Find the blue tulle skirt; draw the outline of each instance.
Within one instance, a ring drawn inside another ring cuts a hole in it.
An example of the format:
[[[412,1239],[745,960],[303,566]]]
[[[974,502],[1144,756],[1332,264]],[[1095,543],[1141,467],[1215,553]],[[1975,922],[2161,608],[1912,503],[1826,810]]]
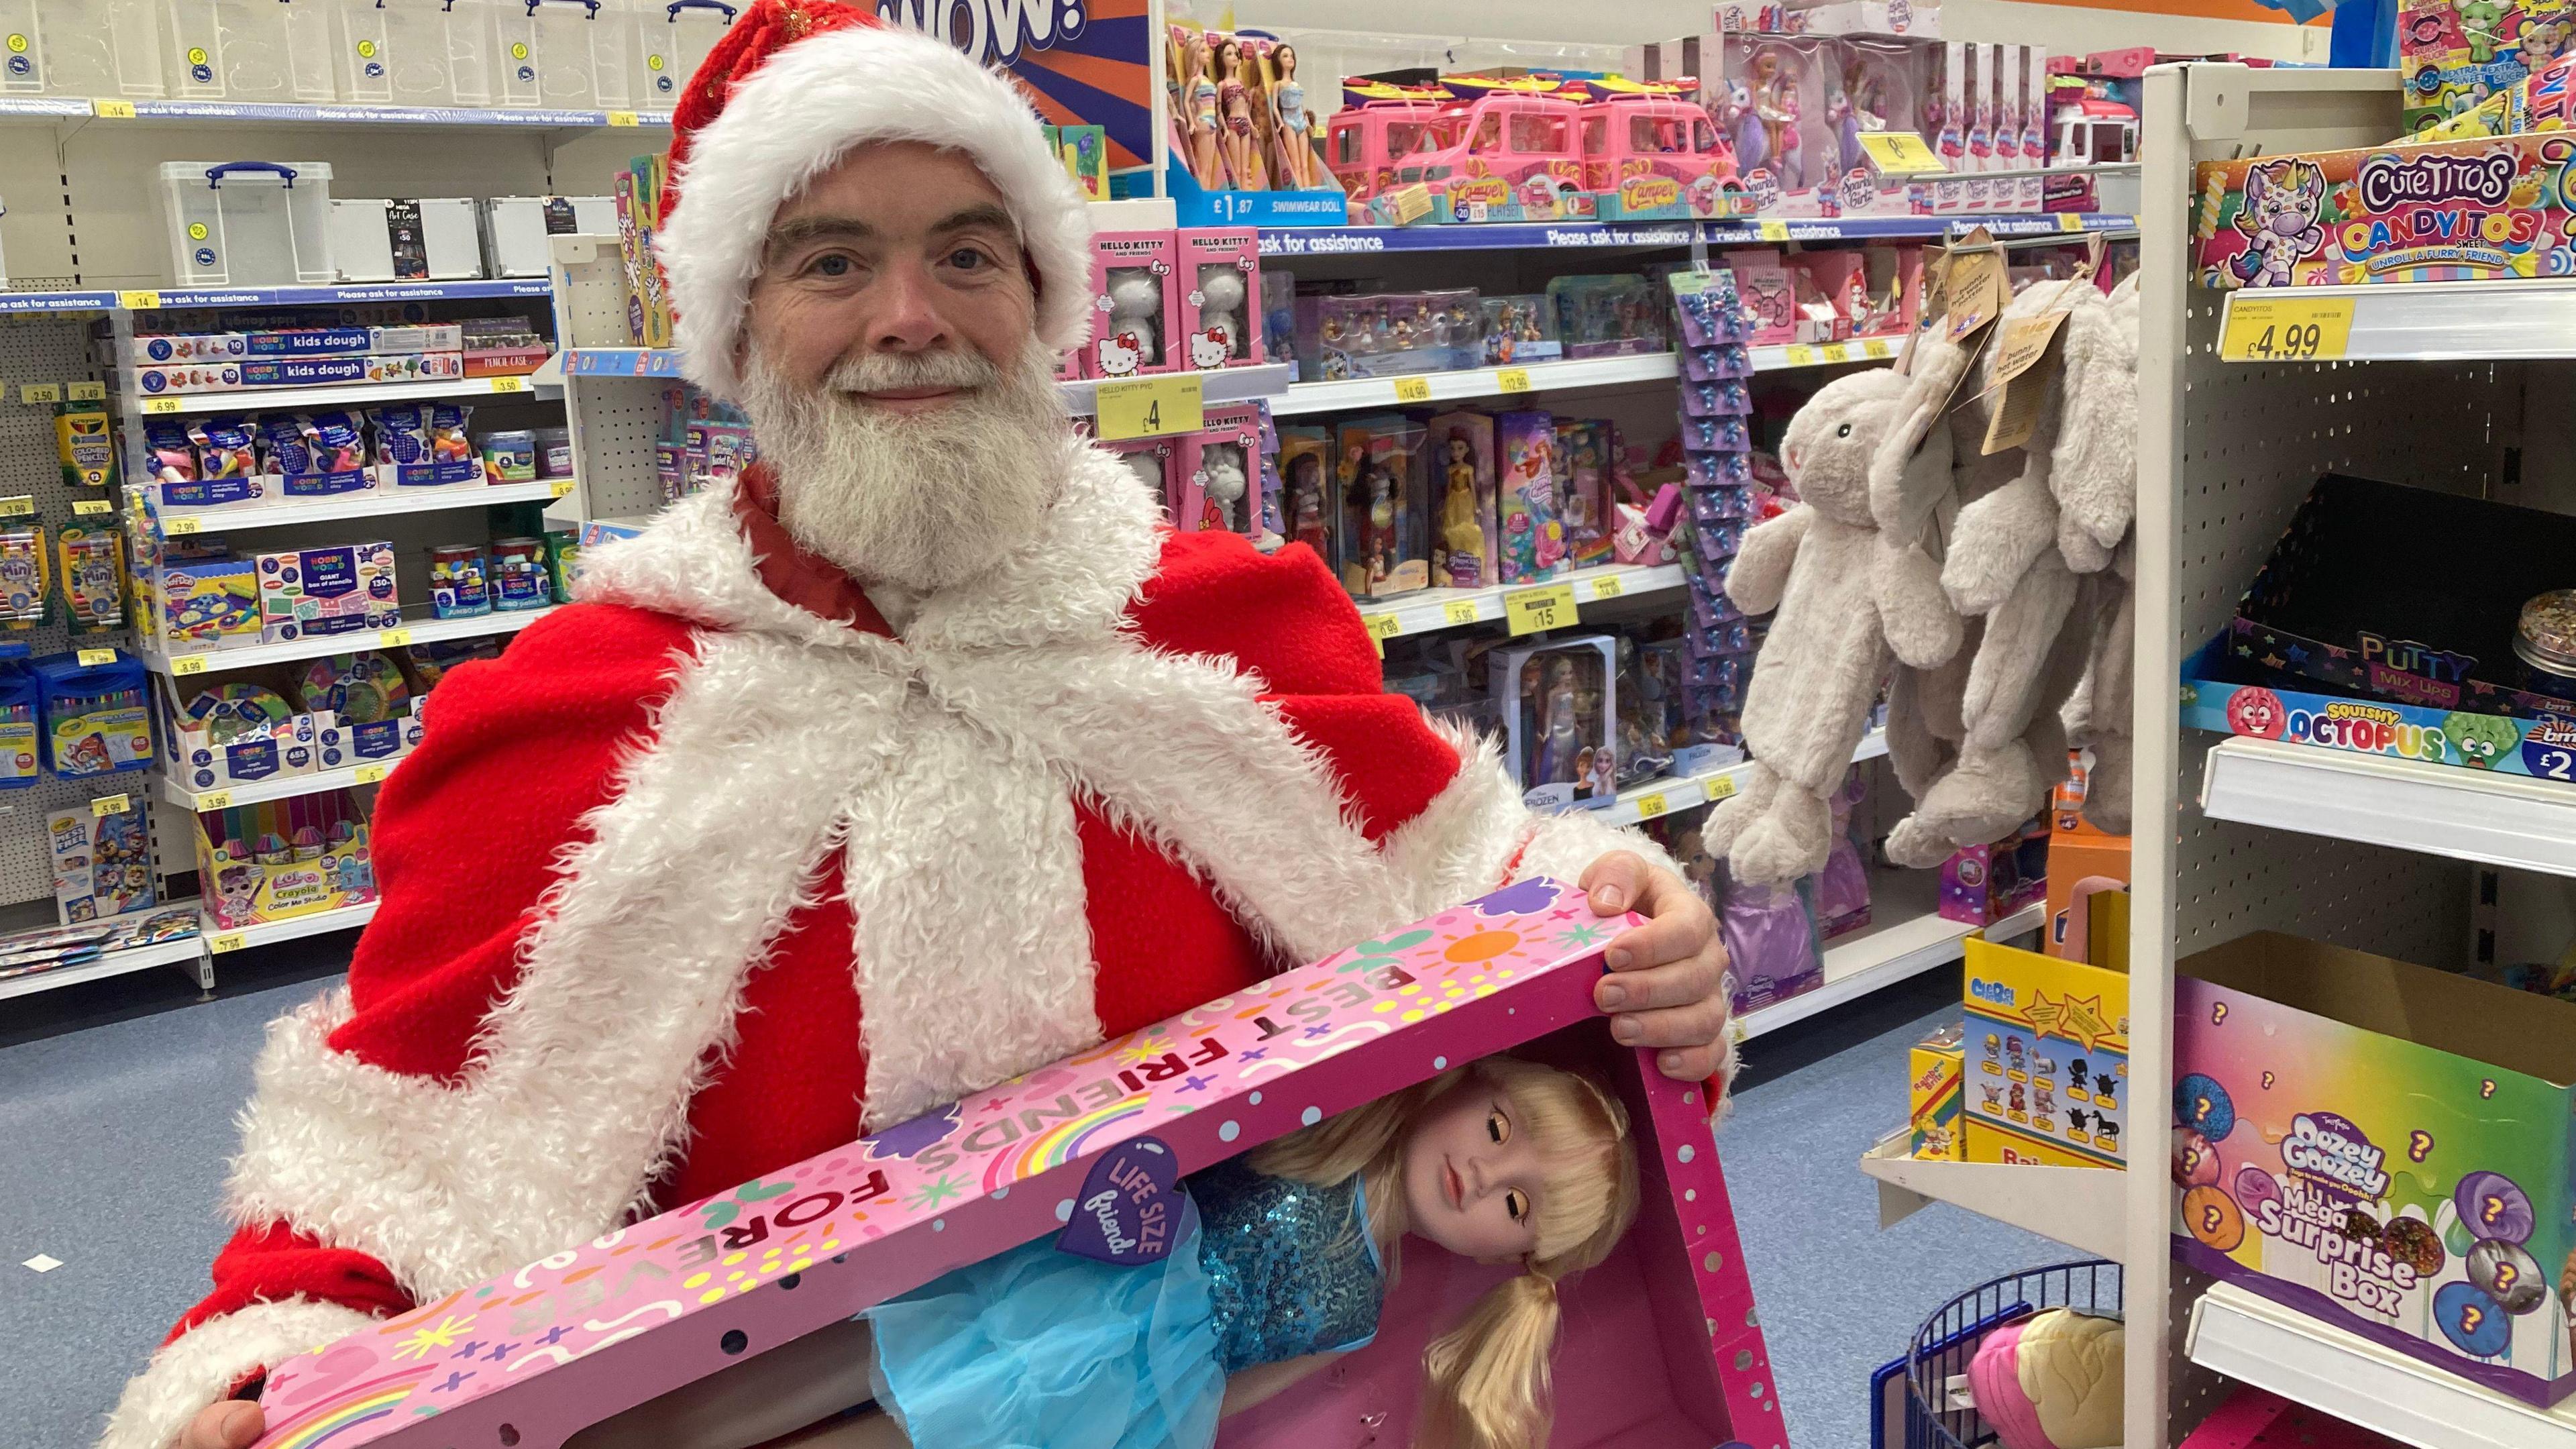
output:
[[[1197,1214],[1191,1213],[1174,1248],[1158,1265],[1117,1266],[1058,1251],[1051,1236],[960,1269],[862,1315],[874,1324],[878,1405],[899,1420],[917,1449],[1207,1449],[1214,1442],[1225,1386],[1208,1276],[1201,1262]]]

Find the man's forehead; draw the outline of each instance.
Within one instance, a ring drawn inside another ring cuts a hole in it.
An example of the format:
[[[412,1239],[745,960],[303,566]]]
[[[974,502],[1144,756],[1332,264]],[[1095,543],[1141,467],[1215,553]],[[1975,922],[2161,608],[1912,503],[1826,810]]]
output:
[[[827,217],[879,233],[914,232],[963,225],[998,225],[1017,231],[1003,195],[967,154],[918,142],[872,142],[852,149],[798,190],[778,209],[772,227],[806,218]]]

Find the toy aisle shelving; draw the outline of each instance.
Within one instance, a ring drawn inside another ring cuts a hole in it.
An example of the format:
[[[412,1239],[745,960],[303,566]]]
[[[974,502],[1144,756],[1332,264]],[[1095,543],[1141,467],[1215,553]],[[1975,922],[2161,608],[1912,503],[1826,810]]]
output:
[[[1911,1157],[1911,1128],[1899,1128],[1861,1158],[1862,1171],[1878,1183],[1881,1227],[1888,1227],[1935,1201],[1945,1202],[2049,1238],[2092,1255],[2117,1260],[2122,1253],[2126,1230],[2123,1173],[2096,1168],[1924,1160]]]
[[[2199,794],[2201,811],[2214,818],[2550,874],[2576,876],[2576,792],[2562,781],[2516,775],[2469,772],[2454,767],[2247,738],[2229,738],[2207,751]]]

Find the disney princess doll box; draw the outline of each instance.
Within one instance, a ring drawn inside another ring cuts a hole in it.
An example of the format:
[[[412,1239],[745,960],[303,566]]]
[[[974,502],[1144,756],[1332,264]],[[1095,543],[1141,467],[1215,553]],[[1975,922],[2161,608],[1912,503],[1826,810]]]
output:
[[[2196,270],[2202,284],[2225,288],[2480,280],[2559,276],[2576,264],[2575,217],[2565,203],[2566,167],[2576,155],[2576,133],[2546,132],[2200,163],[2196,170],[2197,200],[2193,220]]]
[[[1437,1130],[1409,1104],[1465,1104],[1455,1122],[1483,1193],[1487,1146],[1522,1132],[1534,1161],[1583,1167],[1537,1202],[1477,1199],[1535,1215],[1544,1237],[1555,1211],[1590,1234],[1589,1266],[1558,1279],[1548,1333],[1557,1449],[1689,1444],[1785,1449],[1786,1440],[1700,1088],[1660,1077],[1649,1054],[1616,1046],[1591,1002],[1606,942],[1637,918],[1599,919],[1569,885],[1531,878],[721,1194],[605,1234],[273,1366],[260,1397],[270,1427],[260,1446],[554,1449],[577,1431],[758,1353],[864,1313],[891,1346],[900,1312],[937,1316],[994,1265],[1018,1275],[1086,1274],[1102,1288],[1077,1311],[1035,1317],[1037,1344],[1124,1294],[1180,1281],[1189,1243],[1232,1242],[1252,1252],[1262,1308],[1227,1321],[1226,1337],[1364,1343],[1220,1425],[1210,1414],[1171,1439],[1241,1449],[1410,1444],[1425,1393],[1424,1351],[1490,1289],[1550,1293],[1522,1264],[1442,1251],[1415,1212],[1398,1274],[1350,1271],[1378,1261],[1366,1171],[1335,1189],[1301,1185],[1271,1148],[1324,1150],[1335,1137],[1314,1124],[1405,1122],[1402,1176],[1424,1166],[1429,1214],[1466,1198],[1448,1145],[1426,1157],[1416,1143]],[[905,1403],[905,1426],[931,1444],[1002,1441],[942,1439],[915,1413],[905,1349],[882,1348],[882,1390]],[[1224,1298],[1254,1283],[1221,1247],[1205,1249]],[[1562,1155],[1538,1101],[1568,1103],[1577,1155]],[[1251,1184],[1263,1214],[1248,1223],[1224,1204],[1225,1180]],[[1583,1124],[1605,1127],[1633,1150],[1633,1170],[1583,1155],[1610,1144]],[[964,1407],[986,1415],[1027,1385],[1012,1362],[1012,1389]],[[1614,1183],[1633,1185],[1633,1214],[1600,1208]]]
[[[2576,1244],[2576,1144],[2574,1140],[2576,1004],[2424,967],[2266,931],[2242,937],[2176,963],[2171,1165],[2174,1254],[2184,1263],[2506,1395],[2547,1408],[2576,1390],[2567,1267]]]

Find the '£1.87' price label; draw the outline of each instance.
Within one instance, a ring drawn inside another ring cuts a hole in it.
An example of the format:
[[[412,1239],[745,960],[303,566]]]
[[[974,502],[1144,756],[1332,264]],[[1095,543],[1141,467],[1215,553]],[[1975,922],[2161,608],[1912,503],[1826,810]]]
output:
[[[2220,344],[2220,357],[2226,361],[2312,361],[2340,359],[2346,355],[2354,314],[2354,298],[2258,297],[2237,293],[2229,297]]]

